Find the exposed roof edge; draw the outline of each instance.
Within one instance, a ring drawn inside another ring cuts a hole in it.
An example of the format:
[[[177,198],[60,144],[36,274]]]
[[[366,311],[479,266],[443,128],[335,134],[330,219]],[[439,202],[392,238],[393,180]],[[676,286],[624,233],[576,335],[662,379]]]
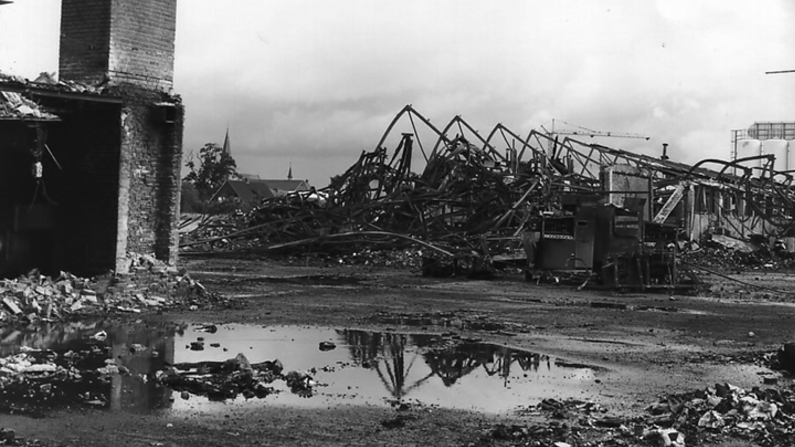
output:
[[[0,81],[0,91],[6,91],[38,96],[98,102],[120,104],[122,103],[122,98],[118,96],[104,95],[93,93],[69,91],[59,89],[40,87],[29,83],[9,82]]]
[[[7,121],[47,122],[52,121],[61,121],[58,116],[44,109],[37,103],[27,98],[23,94],[16,92],[0,90],[0,120]]]

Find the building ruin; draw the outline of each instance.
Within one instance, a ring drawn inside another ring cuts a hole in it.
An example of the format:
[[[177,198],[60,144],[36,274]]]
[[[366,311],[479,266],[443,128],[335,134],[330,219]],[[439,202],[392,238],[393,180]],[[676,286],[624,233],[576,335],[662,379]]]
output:
[[[129,271],[129,253],[149,254],[175,267],[177,259],[177,235],[184,108],[172,91],[176,21],[176,0],[144,0],[133,3],[116,0],[63,0],[58,81],[44,75],[33,81],[0,74],[0,131],[5,137],[0,142],[4,161],[0,167],[0,273],[12,276],[36,267],[46,273],[67,271],[82,275]]]
[[[665,149],[659,158],[532,130],[525,138],[500,123],[483,135],[458,115],[441,129],[409,105],[397,114],[372,152],[365,152],[345,173],[334,177],[322,193],[328,199],[321,205],[297,194],[263,199],[260,206],[251,211],[244,227],[229,225],[234,231],[218,232],[217,226],[197,227],[193,235],[185,234],[182,248],[195,250],[311,251],[324,253],[365,252],[373,247],[402,250],[410,245],[422,252],[423,273],[439,275],[487,272],[494,263],[526,265],[529,275],[559,270],[591,272],[606,287],[668,290],[699,285],[699,279],[679,261],[680,253],[707,240],[743,244],[750,239],[791,238],[794,197],[789,174],[768,167],[774,155],[761,155],[734,160],[706,159],[691,166],[670,160]],[[390,152],[384,145],[400,120],[411,122],[411,132],[402,131],[397,147]],[[423,124],[433,137],[423,144],[417,128]],[[761,170],[743,164],[767,159]]]

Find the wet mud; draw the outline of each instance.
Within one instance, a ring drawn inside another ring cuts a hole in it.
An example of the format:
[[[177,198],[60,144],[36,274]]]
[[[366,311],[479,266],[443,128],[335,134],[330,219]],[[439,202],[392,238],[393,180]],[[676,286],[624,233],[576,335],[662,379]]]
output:
[[[267,326],[232,324],[150,325],[104,321],[44,328],[32,327],[3,332],[3,352],[7,365],[0,387],[5,397],[0,411],[42,416],[53,410],[84,407],[132,412],[178,411],[219,412],[232,405],[245,406],[270,405],[304,408],[325,408],[344,405],[392,406],[411,403],[451,409],[466,409],[494,413],[506,412],[549,398],[593,397],[594,368],[547,355],[445,334],[383,332],[304,326]]]
[[[689,445],[721,446],[738,438],[760,446],[784,445],[795,431],[790,419],[795,408],[791,374],[771,368],[771,356],[791,334],[793,316],[791,303],[749,299],[746,295],[711,297],[596,293],[563,287],[539,286],[508,278],[491,281],[437,280],[400,272],[288,266],[229,260],[211,260],[190,267],[205,286],[223,293],[235,306],[147,314],[111,319],[0,329],[2,403],[0,429],[16,429],[17,440],[41,438],[40,445],[168,445],[457,445],[658,445],[663,436],[683,436]],[[39,445],[31,441],[14,441],[19,445]]]

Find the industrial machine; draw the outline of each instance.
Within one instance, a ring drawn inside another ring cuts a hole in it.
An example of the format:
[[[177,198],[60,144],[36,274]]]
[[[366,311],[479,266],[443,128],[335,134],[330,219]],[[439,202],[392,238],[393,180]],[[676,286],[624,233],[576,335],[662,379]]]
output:
[[[681,269],[677,259],[677,227],[643,220],[644,197],[625,201],[625,207],[603,206],[598,210],[596,220],[596,237],[594,247],[594,270],[601,284],[606,287],[623,290],[680,290],[693,288],[700,282],[695,274]]]
[[[528,259],[535,268],[547,271],[571,271],[590,272],[601,287],[622,290],[679,290],[695,287],[700,281],[693,273],[682,269],[678,262],[677,226],[646,220],[646,198],[634,197],[624,197],[623,206],[607,203],[601,196],[584,194],[568,194],[560,197],[561,212],[551,215],[542,215],[535,230],[539,237],[532,250],[528,250]]]
[[[565,270],[588,269],[593,268],[596,215],[597,205],[601,197],[594,195],[570,194],[561,197],[561,205],[564,210],[564,215],[544,217],[540,221],[540,237],[538,242],[537,259],[536,267],[546,270]]]

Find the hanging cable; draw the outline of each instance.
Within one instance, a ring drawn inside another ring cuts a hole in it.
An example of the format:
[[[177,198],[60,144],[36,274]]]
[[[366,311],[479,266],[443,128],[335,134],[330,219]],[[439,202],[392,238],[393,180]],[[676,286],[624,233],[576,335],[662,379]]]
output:
[[[63,170],[63,168],[55,157],[48,145],[45,142],[44,146],[47,151],[59,170]]]
[[[44,150],[46,149],[58,167],[62,169],[60,165],[45,143],[46,139],[46,129],[39,124],[35,126],[36,135],[34,147],[30,150],[35,160],[32,166],[32,174],[36,183],[33,196],[29,207],[29,211],[33,208],[39,195],[39,190],[41,190],[42,195],[51,205],[58,205],[52,200],[47,193],[43,177],[44,169],[42,161]]]

